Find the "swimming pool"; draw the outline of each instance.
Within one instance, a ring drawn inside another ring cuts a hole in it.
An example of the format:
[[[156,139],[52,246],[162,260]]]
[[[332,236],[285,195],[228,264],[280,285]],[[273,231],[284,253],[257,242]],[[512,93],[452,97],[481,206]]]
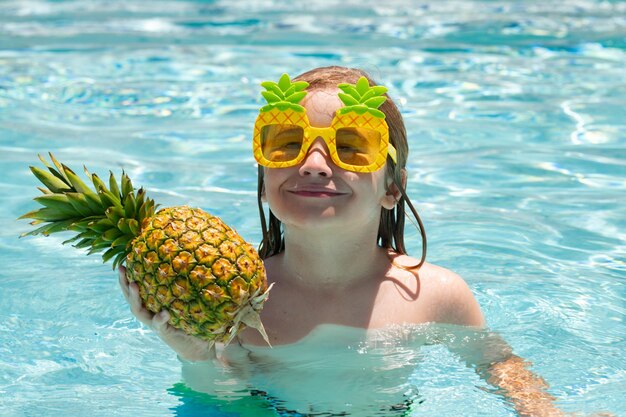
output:
[[[403,110],[411,148],[408,190],[425,223],[429,239],[429,261],[453,269],[468,281],[483,309],[491,329],[501,334],[546,379],[564,411],[588,413],[604,410],[626,416],[626,351],[624,317],[626,310],[626,81],[626,3],[603,1],[504,1],[378,2],[318,0],[296,5],[289,1],[230,2],[138,1],[12,1],[0,2],[0,264],[0,416],[90,415],[95,416],[296,415],[326,415],[354,391],[373,393],[367,406],[343,405],[349,415],[388,415],[377,404],[398,395],[411,399],[411,416],[472,415],[513,416],[512,407],[453,354],[428,338],[437,328],[398,329],[377,343],[350,329],[324,326],[297,346],[276,348],[283,362],[268,358],[244,387],[227,374],[219,375],[220,395],[206,395],[184,385],[178,358],[132,318],[109,265],[61,243],[67,236],[16,238],[30,227],[15,218],[34,207],[35,181],[27,167],[38,163],[36,155],[50,151],[73,168],[86,164],[92,172],[125,171],[163,205],[196,205],[220,216],[253,243],[260,239],[255,200],[256,168],[250,149],[251,128],[258,109],[259,83],[285,72],[295,74],[316,66],[336,64],[361,67],[386,86]],[[409,228],[408,251],[419,254],[419,236]]]

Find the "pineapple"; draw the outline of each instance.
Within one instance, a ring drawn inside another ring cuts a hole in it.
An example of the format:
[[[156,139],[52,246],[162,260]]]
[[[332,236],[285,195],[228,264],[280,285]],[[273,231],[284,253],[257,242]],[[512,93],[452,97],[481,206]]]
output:
[[[218,218],[199,209],[183,206],[167,208],[157,211],[154,201],[146,197],[144,189],[135,190],[128,176],[122,172],[121,183],[110,173],[108,186],[95,174],[91,174],[85,169],[95,188],[95,193],[68,167],[60,163],[50,154],[53,167],[40,157],[48,171],[35,167],[29,168],[45,187],[39,189],[44,195],[34,199],[43,206],[20,217],[32,219],[31,225],[45,224],[22,236],[71,231],[79,234],[63,243],[75,242],[75,248],[89,248],[88,254],[104,251],[103,262],[113,259],[113,269],[126,262],[128,281],[138,283],[140,296],[146,308],[155,313],[166,309],[170,314],[170,325],[207,341],[212,345],[216,342],[229,343],[246,325],[257,329],[270,344],[258,315],[269,292],[263,263],[255,249]]]

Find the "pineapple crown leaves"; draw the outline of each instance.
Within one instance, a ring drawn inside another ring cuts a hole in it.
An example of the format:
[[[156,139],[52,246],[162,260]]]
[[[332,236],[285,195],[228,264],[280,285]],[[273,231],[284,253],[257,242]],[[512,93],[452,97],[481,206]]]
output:
[[[282,111],[289,109],[298,112],[304,112],[304,107],[298,103],[306,96],[307,92],[303,91],[310,85],[304,81],[292,82],[289,76],[286,73],[281,76],[278,83],[271,81],[266,81],[260,84],[267,90],[261,93],[268,103],[260,109],[260,112],[266,112],[276,108]]]
[[[88,254],[105,251],[102,256],[104,263],[115,257],[113,267],[115,268],[123,262],[130,249],[130,243],[140,232],[142,220],[153,215],[157,207],[152,199],[148,199],[143,189],[135,190],[129,177],[123,172],[120,184],[111,172],[107,186],[96,174],[90,174],[85,167],[85,173],[94,185],[95,191],[86,184],[68,167],[58,162],[50,152],[51,165],[39,155],[39,158],[48,170],[30,166],[31,171],[45,187],[37,187],[44,194],[33,199],[43,207],[25,214],[18,219],[33,219],[31,225],[43,225],[32,231],[22,234],[21,237],[41,234],[46,236],[53,233],[64,231],[72,231],[78,234],[62,243],[75,243],[75,248],[89,248]]]
[[[370,86],[366,77],[360,77],[356,84],[342,83],[337,86],[344,93],[338,93],[339,97],[345,106],[338,110],[339,114],[345,114],[349,112],[355,112],[360,115],[366,113],[378,118],[385,118],[385,114],[377,109],[388,99],[382,95],[388,91],[386,87],[382,86]]]

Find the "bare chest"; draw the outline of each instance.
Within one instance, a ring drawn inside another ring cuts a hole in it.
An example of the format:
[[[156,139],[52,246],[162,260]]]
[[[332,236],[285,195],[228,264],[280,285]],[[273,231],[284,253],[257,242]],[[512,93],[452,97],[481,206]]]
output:
[[[305,293],[275,286],[274,292],[261,313],[261,318],[272,344],[283,344],[294,343],[306,336],[316,327],[322,324],[332,324],[367,329],[381,328],[391,324],[420,323],[431,321],[432,311],[421,290],[418,278],[407,278],[385,279],[375,285],[355,291],[333,294],[317,294]],[[240,337],[244,343],[263,344],[262,340],[255,330],[246,329]]]

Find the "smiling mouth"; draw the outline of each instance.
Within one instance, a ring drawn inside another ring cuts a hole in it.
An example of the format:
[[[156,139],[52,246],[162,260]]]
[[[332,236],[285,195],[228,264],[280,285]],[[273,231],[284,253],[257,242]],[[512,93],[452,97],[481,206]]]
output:
[[[322,198],[327,198],[340,197],[346,195],[346,193],[339,192],[332,190],[328,190],[324,189],[316,190],[289,190],[288,192],[295,195],[303,197]]]

